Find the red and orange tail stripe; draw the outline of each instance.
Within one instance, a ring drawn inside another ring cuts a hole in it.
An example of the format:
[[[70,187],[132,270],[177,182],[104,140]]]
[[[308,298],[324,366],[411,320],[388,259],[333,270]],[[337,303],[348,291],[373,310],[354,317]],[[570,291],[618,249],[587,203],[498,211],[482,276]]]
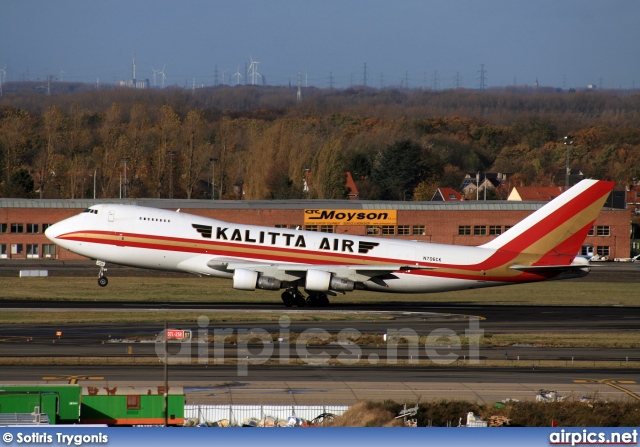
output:
[[[557,265],[570,264],[580,250],[603,205],[614,186],[614,182],[585,180],[575,187],[578,191],[569,190],[515,226],[502,236],[482,247],[489,248],[495,248],[498,252],[511,254],[514,261],[520,259],[533,265]],[[501,244],[501,239],[506,241]],[[507,233],[514,231],[511,235]]]

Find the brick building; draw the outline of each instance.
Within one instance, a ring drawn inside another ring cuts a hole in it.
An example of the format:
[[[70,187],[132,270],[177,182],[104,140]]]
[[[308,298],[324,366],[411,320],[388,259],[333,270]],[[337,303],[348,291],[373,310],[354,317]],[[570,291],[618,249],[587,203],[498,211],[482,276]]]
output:
[[[487,242],[547,203],[545,202],[473,201],[445,202],[403,202],[332,200],[240,201],[175,200],[166,199],[54,200],[0,199],[0,259],[21,259],[44,258],[67,260],[83,258],[51,244],[44,234],[47,226],[79,213],[93,204],[102,203],[120,203],[176,210],[232,222],[278,227],[301,228],[310,230],[461,245],[480,245]],[[623,209],[604,208],[595,223],[594,227],[583,248],[583,254],[591,253],[609,257],[630,257],[630,213]],[[395,211],[398,218],[393,225],[365,226],[329,225],[305,225],[305,210],[361,210],[366,212]]]

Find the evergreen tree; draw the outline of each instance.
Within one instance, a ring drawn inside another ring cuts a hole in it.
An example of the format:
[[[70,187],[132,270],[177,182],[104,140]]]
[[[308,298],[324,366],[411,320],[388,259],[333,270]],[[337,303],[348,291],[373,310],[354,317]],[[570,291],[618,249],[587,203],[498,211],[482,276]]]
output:
[[[442,171],[442,163],[439,157],[431,152],[429,148],[424,148],[417,143],[410,140],[401,140],[385,148],[376,159],[372,172],[372,180],[380,190],[380,199],[387,200],[404,200],[411,197],[415,188],[424,180],[437,179]]]

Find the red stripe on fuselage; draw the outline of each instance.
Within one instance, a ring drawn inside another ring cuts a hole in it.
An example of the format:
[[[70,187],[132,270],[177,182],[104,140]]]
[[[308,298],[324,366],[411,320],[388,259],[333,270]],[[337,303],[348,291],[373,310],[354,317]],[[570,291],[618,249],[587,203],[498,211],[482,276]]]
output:
[[[140,234],[106,231],[79,231],[58,236],[61,239],[123,247],[129,247],[179,252],[206,254],[271,261],[288,262],[312,264],[358,264],[367,265],[379,263],[390,264],[407,263],[409,260],[396,260],[374,257],[365,257],[361,255],[330,251],[321,251],[290,248],[278,246],[260,245],[222,241],[212,241]],[[173,242],[177,245],[155,243],[153,241]],[[150,242],[142,242],[134,241],[128,238],[144,239]],[[109,236],[110,238],[91,237],[91,234]],[[419,263],[424,266],[431,265],[427,263]],[[260,253],[260,251],[267,251],[270,253]],[[121,236],[125,240],[118,240]],[[417,264],[416,260],[410,263]],[[288,254],[297,256],[285,256]],[[347,260],[352,262],[343,262]]]
[[[478,269],[471,266],[449,264],[445,265],[422,262],[374,257],[366,257],[333,252],[326,253],[315,251],[220,241],[212,241],[118,232],[102,231],[80,231],[58,236],[63,239],[114,246],[181,252],[247,259],[259,261],[304,264],[338,265],[345,264],[353,265],[390,264],[417,264],[421,266],[432,266],[444,269],[452,269],[466,271],[477,271]],[[401,273],[423,276],[430,276],[455,279],[478,280],[508,282],[526,282],[535,280],[537,276],[523,273],[512,277],[490,277],[471,274],[420,269]],[[509,254],[500,254],[496,259],[510,259]],[[153,241],[173,242],[178,244],[172,245],[157,243]],[[137,242],[129,238],[145,239],[150,242]],[[109,238],[91,237],[91,235],[100,236],[109,236]],[[245,249],[246,251],[231,250],[231,248]],[[295,254],[298,256],[287,256],[287,254]],[[261,253],[257,251],[266,251],[269,253]],[[122,236],[125,240],[118,240]]]

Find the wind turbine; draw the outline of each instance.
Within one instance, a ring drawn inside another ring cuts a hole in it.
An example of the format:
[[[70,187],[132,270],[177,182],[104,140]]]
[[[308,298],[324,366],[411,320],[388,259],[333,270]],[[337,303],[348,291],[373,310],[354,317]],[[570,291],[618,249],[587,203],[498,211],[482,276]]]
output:
[[[0,96],[4,95],[3,94],[2,87],[3,82],[5,82],[6,78],[6,63],[5,66],[1,69],[0,70]]]
[[[239,71],[239,67],[238,65],[237,72],[231,76],[236,78],[236,85],[239,85],[242,77],[241,73]]]
[[[153,73],[153,86],[157,88],[156,75],[162,71],[158,70],[157,70],[152,67],[151,66]]]
[[[66,74],[66,72],[65,72],[61,69],[59,73],[59,82],[63,82],[63,74]]]
[[[260,64],[260,62],[253,61],[253,60],[250,53],[250,58],[251,64],[250,64],[248,76],[251,78],[251,83],[252,85],[256,85],[256,81],[258,77],[262,77],[258,72],[258,64]]]
[[[164,89],[165,85],[165,81],[166,77],[164,72],[166,65],[163,65],[163,69],[158,73],[162,75],[161,88]]]

